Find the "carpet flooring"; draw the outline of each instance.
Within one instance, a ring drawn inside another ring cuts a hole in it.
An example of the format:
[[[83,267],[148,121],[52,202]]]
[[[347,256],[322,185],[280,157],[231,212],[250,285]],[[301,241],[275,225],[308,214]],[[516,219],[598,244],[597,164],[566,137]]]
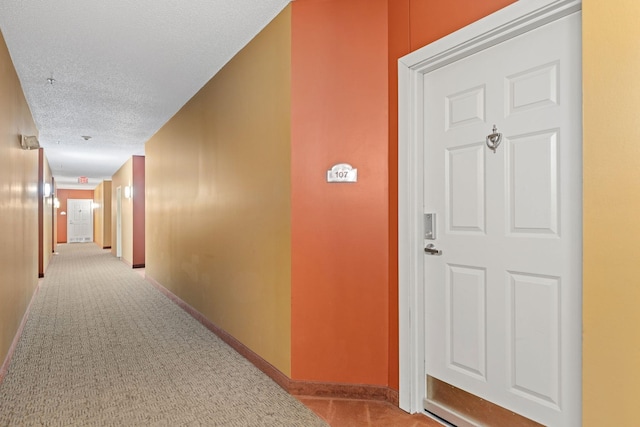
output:
[[[321,419],[120,261],[93,244],[59,245],[59,255],[54,256],[32,304],[31,311],[4,380],[0,385],[0,426],[297,426],[304,427],[327,426]]]

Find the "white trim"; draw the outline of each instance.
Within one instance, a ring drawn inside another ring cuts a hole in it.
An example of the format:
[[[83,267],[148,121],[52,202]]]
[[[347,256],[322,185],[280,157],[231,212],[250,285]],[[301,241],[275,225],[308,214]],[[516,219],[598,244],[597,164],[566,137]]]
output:
[[[424,74],[512,38],[575,12],[581,10],[581,0],[521,0],[490,15],[399,59],[399,63]]]
[[[422,247],[421,218],[423,210],[421,201],[416,195],[421,194],[422,180],[423,145],[414,143],[410,144],[399,142],[399,232],[399,308],[400,376],[399,407],[413,414],[421,410],[420,405],[422,401],[421,391],[425,388],[426,381],[420,382],[415,372],[424,371],[424,338],[420,332],[422,328],[413,326],[423,324],[423,310],[416,310],[416,301],[423,299],[423,290]],[[399,118],[408,117],[422,110],[422,105],[414,94],[421,93],[422,79],[408,68],[399,65],[399,84],[401,99],[399,106]],[[399,141],[420,141],[422,136],[422,129],[407,125],[399,127]]]
[[[422,128],[418,125],[423,103],[422,83],[424,74],[573,13],[581,9],[581,0],[520,0],[456,32],[399,59],[399,187],[398,191],[399,217],[399,355],[399,400],[400,408],[411,413],[423,412],[423,399],[426,393],[426,379],[420,382],[420,377],[424,372],[424,338],[422,334],[424,296],[423,291],[423,241],[422,237],[423,193],[423,165]]]

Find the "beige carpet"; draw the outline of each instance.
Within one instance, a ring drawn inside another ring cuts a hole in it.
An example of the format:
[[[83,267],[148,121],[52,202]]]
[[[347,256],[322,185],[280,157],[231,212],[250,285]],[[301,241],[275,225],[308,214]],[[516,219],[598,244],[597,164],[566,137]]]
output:
[[[192,426],[327,426],[322,420],[125,265],[93,244],[59,245],[59,255],[54,256],[39,292],[34,300],[29,317],[6,376],[0,387],[0,426],[108,426]]]

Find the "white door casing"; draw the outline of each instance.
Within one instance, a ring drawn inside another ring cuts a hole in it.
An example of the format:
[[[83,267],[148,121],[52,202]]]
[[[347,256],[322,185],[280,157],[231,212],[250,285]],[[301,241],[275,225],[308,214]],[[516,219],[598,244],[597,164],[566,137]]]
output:
[[[67,243],[89,242],[93,242],[93,222],[92,199],[67,199]]]
[[[469,83],[461,88],[443,88],[440,82],[454,80],[456,73],[464,73],[465,66],[437,71],[445,66],[491,47],[579,10],[580,1],[543,1],[529,0],[516,3],[444,39],[402,58],[399,64],[400,80],[399,250],[400,280],[400,406],[410,412],[422,411],[425,394],[425,358],[439,378],[484,397],[488,389],[502,387],[506,392],[489,391],[489,398],[530,418],[545,417],[527,406],[527,399],[554,411],[569,409],[571,424],[579,425],[580,399],[580,336],[581,282],[580,271],[568,277],[547,268],[535,270],[532,266],[512,261],[525,260],[546,264],[541,254],[548,252],[557,259],[560,252],[553,244],[561,235],[578,245],[570,252],[579,266],[581,261],[581,152],[565,151],[571,137],[581,145],[581,119],[579,106],[571,119],[576,125],[573,130],[550,124],[537,129],[526,125],[539,122],[545,113],[552,122],[558,106],[566,104],[568,95],[580,100],[579,46],[573,60],[579,70],[576,76],[566,73],[567,66],[552,59],[535,64],[520,64],[511,58],[492,60],[505,74],[489,86],[478,72],[466,77]],[[467,204],[449,215],[438,214],[438,237],[450,237],[432,242],[445,253],[442,257],[424,256],[422,213],[442,209],[437,203],[451,207],[455,204]],[[445,124],[439,125],[434,135],[422,119],[439,113],[441,121],[461,112],[462,116],[447,119],[460,146],[441,149],[441,155],[431,156],[423,151],[423,142],[446,141]],[[448,320],[430,332],[441,335],[445,346],[441,351],[424,342],[425,313],[431,324]],[[484,146],[484,135],[490,133],[493,119],[505,136],[495,155]],[[509,249],[506,254],[496,252],[510,239],[520,240],[529,236],[528,254]],[[449,280],[447,295],[425,295],[425,265],[427,269],[427,285]],[[556,160],[576,156],[578,165],[566,176],[553,173],[556,169],[566,172]],[[538,375],[522,354],[544,358],[538,366],[554,372],[550,375]],[[497,228],[502,233],[474,244],[463,243],[462,236],[485,236]],[[561,92],[557,99],[542,98],[550,80]],[[430,200],[429,185],[448,190],[440,201]],[[535,157],[546,167],[522,174],[528,161]],[[489,91],[520,92],[507,103],[501,95],[491,99]],[[497,281],[507,295],[498,296],[486,286]],[[531,198],[515,198],[521,185],[530,187]],[[478,180],[465,178],[465,174],[451,174],[453,168],[484,177]],[[525,402],[524,407],[500,400],[506,395]],[[521,334],[532,336],[542,330],[539,340],[533,339],[522,345]],[[453,197],[459,193],[473,193],[473,200]],[[487,117],[492,109],[502,112],[498,117]],[[455,309],[451,298],[466,302]],[[546,306],[545,310],[527,310],[537,304]],[[434,80],[439,73],[447,73],[448,79]],[[487,310],[491,299],[500,309]],[[487,385],[487,375],[500,386]],[[465,334],[451,334],[452,326]],[[495,207],[481,205],[491,199]],[[433,95],[441,101],[428,102]],[[579,282],[568,288],[567,281]],[[573,198],[573,211],[567,207]],[[553,194],[554,188],[566,192]],[[565,224],[568,216],[574,223]],[[569,313],[564,305],[569,300]],[[456,260],[446,260],[455,254]]]

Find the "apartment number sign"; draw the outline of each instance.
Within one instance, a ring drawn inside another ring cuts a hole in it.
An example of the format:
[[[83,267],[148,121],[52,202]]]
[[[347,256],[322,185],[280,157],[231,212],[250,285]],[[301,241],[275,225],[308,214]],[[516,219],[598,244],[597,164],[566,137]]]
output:
[[[357,169],[353,168],[350,164],[345,163],[341,163],[335,165],[327,171],[327,182],[332,183],[353,183],[357,182]]]

